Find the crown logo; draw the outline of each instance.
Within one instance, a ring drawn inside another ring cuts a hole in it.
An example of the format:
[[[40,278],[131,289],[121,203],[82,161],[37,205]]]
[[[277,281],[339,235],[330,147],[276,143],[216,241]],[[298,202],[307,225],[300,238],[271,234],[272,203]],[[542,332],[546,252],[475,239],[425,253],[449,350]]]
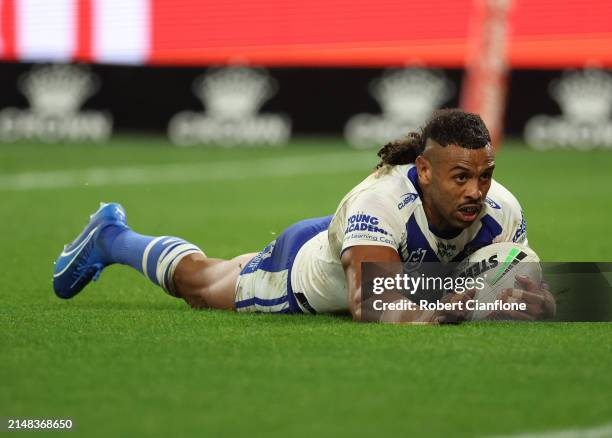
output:
[[[276,83],[264,70],[244,67],[230,68],[214,69],[194,81],[194,92],[203,103],[208,114],[214,118],[236,120],[249,118],[257,114],[263,104],[275,94],[277,90]]]
[[[72,65],[50,65],[35,67],[20,78],[19,87],[22,92],[29,102],[34,112],[46,116],[66,116],[76,113],[88,97],[94,94],[98,85],[93,75],[85,68]]]
[[[422,124],[433,112],[452,96],[454,90],[452,85],[440,72],[416,68],[409,68],[398,70],[389,70],[380,78],[371,83],[370,92],[380,105],[385,116],[400,121],[418,125]]]
[[[550,87],[550,94],[558,103],[564,115],[568,119],[583,123],[594,124],[609,120],[612,112],[612,76],[600,70],[594,69],[586,69],[588,70],[565,73],[562,78],[552,83]]]

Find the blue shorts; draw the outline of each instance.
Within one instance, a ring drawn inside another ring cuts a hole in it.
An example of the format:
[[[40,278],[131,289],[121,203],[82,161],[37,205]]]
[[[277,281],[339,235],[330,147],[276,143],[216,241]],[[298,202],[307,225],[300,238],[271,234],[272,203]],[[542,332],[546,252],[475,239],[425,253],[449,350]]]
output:
[[[235,305],[237,311],[244,311],[274,313],[315,313],[302,294],[294,294],[290,281],[292,265],[299,250],[307,241],[328,228],[333,215],[324,217],[304,220],[291,226],[281,233],[278,238],[267,246],[245,266],[237,279]]]

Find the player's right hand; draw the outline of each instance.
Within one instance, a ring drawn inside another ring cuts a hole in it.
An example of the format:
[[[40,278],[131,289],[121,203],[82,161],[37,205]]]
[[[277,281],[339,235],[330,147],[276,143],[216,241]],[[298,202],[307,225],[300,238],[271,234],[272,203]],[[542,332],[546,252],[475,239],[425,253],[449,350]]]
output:
[[[531,321],[553,319],[556,313],[556,304],[555,299],[549,290],[548,284],[544,281],[539,285],[525,276],[517,276],[516,279],[522,289],[517,288],[505,289],[500,296],[503,302],[512,303],[526,303],[526,311],[510,310],[498,312],[498,315],[510,319]]]

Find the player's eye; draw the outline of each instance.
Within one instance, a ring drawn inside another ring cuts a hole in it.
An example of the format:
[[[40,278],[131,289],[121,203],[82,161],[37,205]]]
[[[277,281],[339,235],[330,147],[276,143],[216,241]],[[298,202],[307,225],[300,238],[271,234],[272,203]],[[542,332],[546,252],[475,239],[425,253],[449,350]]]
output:
[[[465,183],[467,180],[467,175],[462,173],[462,174],[455,175],[454,177],[453,177],[456,182],[461,183]]]
[[[486,173],[480,176],[481,180],[486,181],[490,180],[492,178],[492,174],[490,173]]]

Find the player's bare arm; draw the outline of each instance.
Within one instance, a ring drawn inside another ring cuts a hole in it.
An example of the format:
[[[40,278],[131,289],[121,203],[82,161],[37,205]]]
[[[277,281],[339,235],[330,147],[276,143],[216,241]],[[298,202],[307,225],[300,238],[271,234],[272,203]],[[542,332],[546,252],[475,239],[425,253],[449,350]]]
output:
[[[362,263],[369,262],[376,262],[391,263],[398,268],[400,274],[402,265],[398,252],[388,247],[378,246],[362,246],[349,247],[342,255],[342,261],[347,283],[347,297],[350,313],[355,321],[395,323],[453,323],[465,321],[468,312],[464,310],[458,310],[459,305],[453,310],[447,310],[431,311],[418,309],[408,310],[387,310],[370,315],[363,314],[372,306],[363,305],[362,282]],[[442,299],[446,302],[453,302],[464,301],[473,298],[473,290],[463,294],[450,294]],[[404,295],[398,292],[388,291],[379,297],[384,301],[389,302],[405,299]],[[465,310],[465,305],[460,307]],[[390,271],[388,275],[394,275]]]
[[[343,252],[341,259],[346,279],[348,308],[352,316],[355,321],[371,320],[362,314],[363,310],[362,301],[362,263],[367,262],[384,262],[399,263],[401,262],[399,254],[390,247],[372,245],[372,246],[359,245],[349,248]]]

